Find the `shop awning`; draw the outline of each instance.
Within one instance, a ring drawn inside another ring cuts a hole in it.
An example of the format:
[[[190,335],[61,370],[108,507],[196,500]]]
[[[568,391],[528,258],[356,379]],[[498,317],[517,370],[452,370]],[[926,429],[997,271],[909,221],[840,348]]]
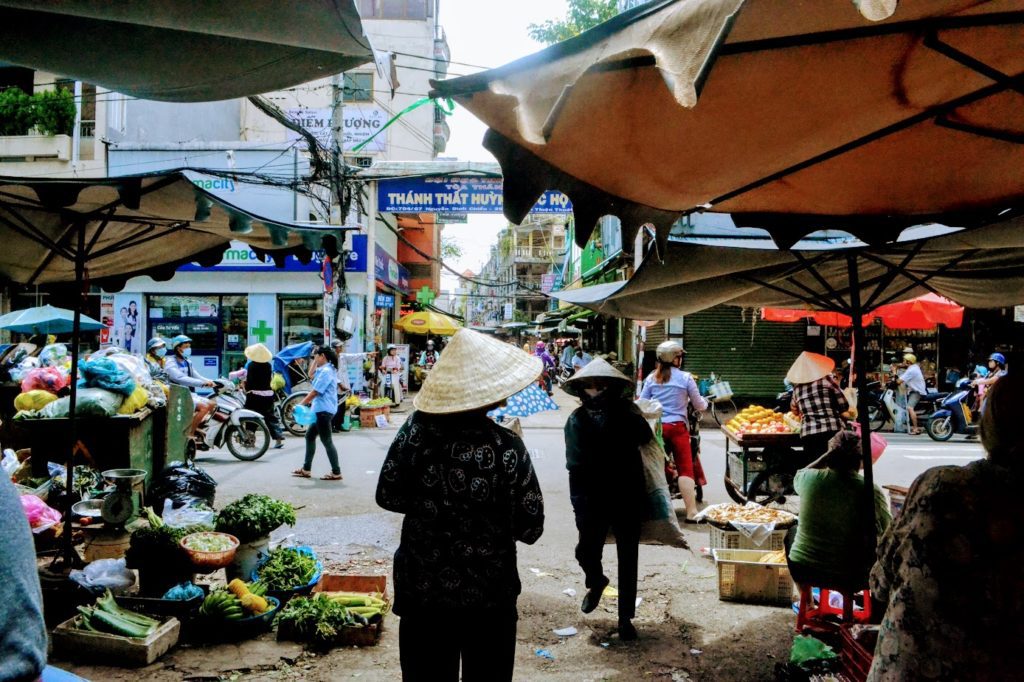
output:
[[[553,292],[555,298],[605,314],[632,319],[662,319],[681,316],[721,304],[751,307],[809,308],[850,314],[853,291],[860,298],[860,308],[865,314],[885,305],[934,293],[968,307],[987,308],[1017,305],[1024,300],[1024,218],[1018,217],[980,228],[949,233],[942,227],[927,226],[906,232],[903,242],[881,246],[825,249],[819,245],[812,250],[779,250],[766,238],[737,245],[734,240],[698,237],[669,243],[663,262],[651,251],[629,282],[604,284],[575,290]],[[850,281],[850,258],[855,262],[858,282]]]
[[[0,177],[0,227],[4,235],[4,248],[0,249],[0,278],[24,284],[44,284],[76,280],[76,263],[80,263],[89,282],[101,281],[114,291],[132,276],[145,274],[159,280],[170,279],[179,265],[192,262],[208,265],[217,264],[233,239],[243,241],[259,253],[266,253],[281,263],[289,253],[308,259],[316,249],[336,252],[341,245],[344,231],[358,228],[335,226],[316,227],[267,219],[234,205],[194,184],[189,171],[84,180],[58,180]],[[231,174],[236,183],[259,181],[243,174]]]
[[[601,215],[614,214],[622,220],[625,245],[645,222],[656,226],[662,242],[679,216],[701,210],[734,213],[742,223],[766,226],[780,245],[789,245],[808,232],[834,225],[873,243],[892,241],[906,227],[934,220],[976,225],[993,216],[989,207],[1011,205],[1024,197],[1019,171],[1024,155],[1020,89],[1024,72],[1024,0],[980,3],[969,0],[903,0],[888,2],[741,0],[657,0],[636,7],[583,34],[496,69],[434,84],[435,94],[454,98],[489,126],[484,143],[503,167],[505,216],[518,224],[544,190],[559,189],[570,197],[576,213],[576,242],[584,246]]]
[[[930,293],[910,300],[881,306],[872,313],[864,316],[863,324],[869,324],[879,318],[886,327],[894,329],[931,329],[941,324],[949,328],[959,328],[962,324],[964,308],[956,303],[938,295]],[[780,322],[794,322],[812,318],[817,324],[836,327],[849,327],[853,325],[850,316],[838,313],[799,309],[763,308],[761,312],[762,320]]]
[[[268,92],[339,73],[374,59],[353,0],[323,0],[316,2],[281,2],[277,0],[237,0],[233,2],[179,2],[166,0],[99,2],[89,0],[0,0],[0,60],[100,85],[111,90],[144,99],[183,102],[223,100]]]

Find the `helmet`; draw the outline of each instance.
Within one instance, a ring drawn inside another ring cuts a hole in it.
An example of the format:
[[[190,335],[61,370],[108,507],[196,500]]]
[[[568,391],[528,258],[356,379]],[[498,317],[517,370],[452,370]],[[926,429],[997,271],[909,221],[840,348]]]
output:
[[[656,352],[657,359],[663,362],[671,362],[677,357],[685,353],[685,351],[679,343],[675,341],[665,341],[658,345]]]
[[[990,361],[994,361],[1001,365],[1006,366],[1006,359],[1004,355],[1000,353],[996,352],[990,355],[989,358]]]
[[[340,339],[336,338],[332,340],[330,345],[334,348],[338,348],[343,346],[343,342]]]
[[[147,343],[146,348],[147,352],[152,350],[155,348],[166,345],[165,341],[159,337],[155,337],[150,339]]]
[[[434,341],[428,339],[426,343],[426,345],[428,348],[432,348],[434,345]]]
[[[180,345],[187,343],[191,343],[192,339],[185,335],[181,334],[172,338],[170,342],[170,346],[172,350],[176,350]]]
[[[537,341],[536,345],[535,343],[536,350],[540,351],[546,349],[546,345],[545,342],[541,341]]]
[[[911,364],[914,364],[918,361],[915,355],[911,353],[906,353],[903,357],[904,362]]]

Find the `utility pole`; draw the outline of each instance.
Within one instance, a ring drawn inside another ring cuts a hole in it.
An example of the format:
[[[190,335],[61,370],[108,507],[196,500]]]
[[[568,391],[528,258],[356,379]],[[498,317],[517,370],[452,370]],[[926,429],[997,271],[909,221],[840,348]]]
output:
[[[344,75],[340,73],[332,76],[331,155],[331,179],[330,186],[332,206],[336,204],[338,213],[335,224],[344,224],[347,218],[349,203],[344,179],[343,138],[343,91]],[[323,298],[324,344],[329,346],[334,332],[334,283],[326,281],[326,275],[329,271],[334,277],[333,269],[327,268],[323,270],[325,275]],[[338,276],[344,277],[344,268],[340,267]],[[339,251],[344,251],[344,244],[339,244]],[[330,218],[334,219],[334,211],[332,207]]]

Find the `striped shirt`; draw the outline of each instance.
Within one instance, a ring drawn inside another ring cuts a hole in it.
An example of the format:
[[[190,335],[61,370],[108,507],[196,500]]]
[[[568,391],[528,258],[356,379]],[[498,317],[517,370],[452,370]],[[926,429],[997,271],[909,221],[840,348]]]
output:
[[[803,384],[798,384],[794,387],[793,406],[802,417],[801,436],[806,436],[839,431],[844,426],[840,415],[849,409],[849,404],[838,383],[832,375],[828,375],[818,380]]]

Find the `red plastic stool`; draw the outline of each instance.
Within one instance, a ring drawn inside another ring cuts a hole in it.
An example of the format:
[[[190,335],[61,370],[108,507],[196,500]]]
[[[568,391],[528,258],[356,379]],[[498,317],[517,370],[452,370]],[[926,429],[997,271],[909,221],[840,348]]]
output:
[[[842,616],[842,623],[869,623],[871,618],[871,600],[869,590],[856,591],[823,587],[818,589],[820,590],[817,608],[813,606],[812,590],[813,586],[805,585],[800,588],[800,602],[796,625],[796,632],[800,633],[806,628],[822,631],[836,631],[839,626],[824,619],[825,615],[833,615]],[[829,605],[829,598],[832,592],[838,592],[843,598],[843,609],[838,609]],[[854,610],[854,595],[859,592],[863,598],[863,610]]]

